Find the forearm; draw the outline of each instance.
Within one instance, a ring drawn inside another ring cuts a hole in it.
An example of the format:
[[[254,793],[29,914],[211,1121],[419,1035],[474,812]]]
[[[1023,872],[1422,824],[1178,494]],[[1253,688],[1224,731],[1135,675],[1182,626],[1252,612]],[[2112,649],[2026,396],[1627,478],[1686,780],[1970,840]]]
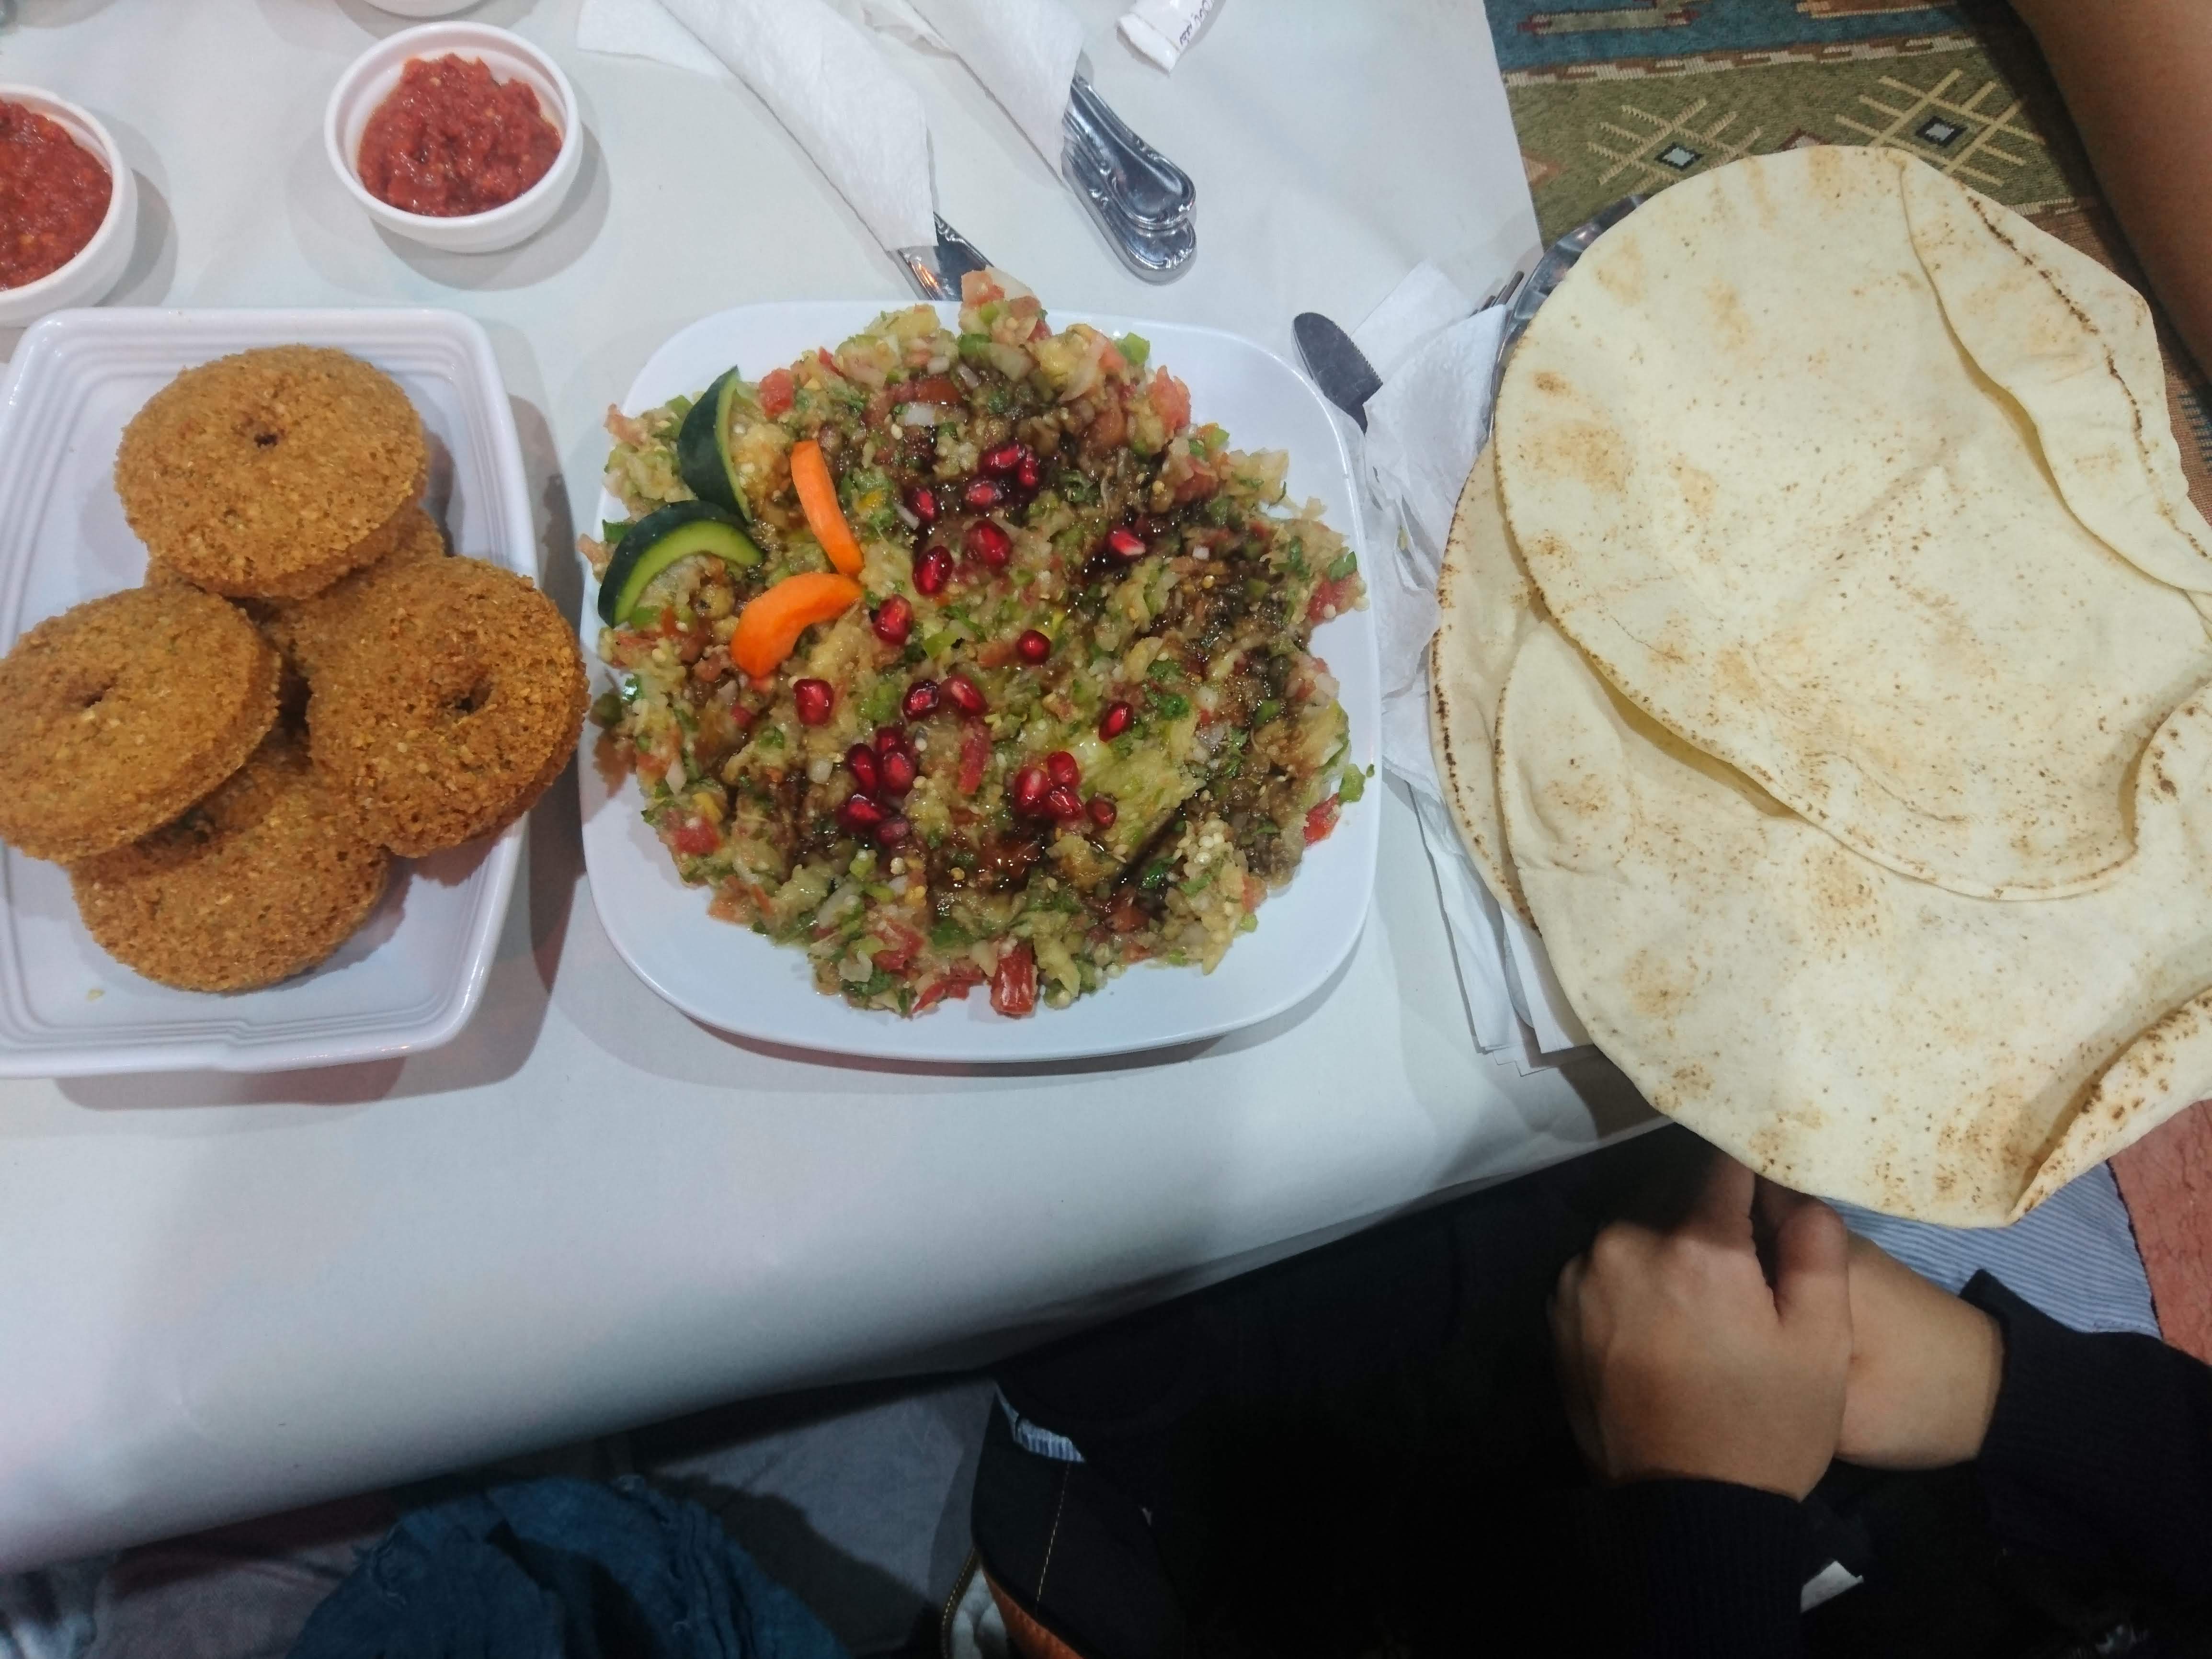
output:
[[[2212,6],[2203,0],[2014,0],[2015,10],[2035,34],[2095,167],[2105,195],[2168,313],[2200,365],[2212,366],[2212,217],[2203,211],[2203,196],[2212,178]]]
[[[1599,1562],[1610,1616],[1602,1650],[1631,1659],[1786,1659],[1802,1651],[1799,1604],[1806,1574],[1807,1528],[1801,1504],[1777,1494],[1715,1481],[1670,1480],[1626,1484],[1604,1494]]]
[[[2056,1324],[1984,1273],[1966,1286],[1966,1297],[1989,1310],[2004,1328],[2005,1374],[1982,1448],[1978,1470],[1994,1528],[2002,1540],[2055,1556],[2122,1564],[2189,1600],[2212,1596],[2212,1372],[2195,1359],[2144,1336],[2081,1334]]]

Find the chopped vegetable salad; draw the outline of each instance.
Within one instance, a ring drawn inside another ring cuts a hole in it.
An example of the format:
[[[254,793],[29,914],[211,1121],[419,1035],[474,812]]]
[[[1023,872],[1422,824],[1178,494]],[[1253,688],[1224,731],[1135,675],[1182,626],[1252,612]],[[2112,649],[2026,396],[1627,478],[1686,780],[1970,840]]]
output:
[[[884,314],[858,336],[745,381],[734,368],[699,394],[629,416],[611,410],[608,487],[631,514],[583,544],[601,580],[599,651],[615,681],[593,707],[616,758],[635,765],[651,822],[684,879],[712,889],[714,913],[807,951],[821,990],[910,1016],[982,987],[1001,1015],[1066,1005],[1140,960],[1212,968],[1362,790],[1334,679],[1308,647],[1315,627],[1366,602],[1352,552],[1318,513],[1285,505],[1285,455],[1237,452],[1219,426],[1194,423],[1191,395],[1133,334],[1115,338],[1080,323],[1054,333],[1036,299],[1000,271],[969,276],[956,331],[925,306]]]

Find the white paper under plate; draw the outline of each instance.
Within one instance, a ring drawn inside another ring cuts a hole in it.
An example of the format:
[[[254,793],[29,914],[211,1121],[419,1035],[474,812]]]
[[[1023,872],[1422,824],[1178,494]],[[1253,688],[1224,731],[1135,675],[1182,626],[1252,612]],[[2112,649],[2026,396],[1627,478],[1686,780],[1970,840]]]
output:
[[[1379,842],[1380,788],[1344,811],[1336,832],[1309,850],[1295,878],[1260,907],[1258,931],[1237,940],[1216,971],[1140,964],[1066,1010],[1042,1006],[1022,1020],[996,1016],[981,991],[912,1019],[855,1007],[815,990],[805,954],[708,915],[708,892],[679,881],[669,854],[639,815],[644,803],[633,778],[611,792],[588,754],[597,728],[586,728],[581,776],[585,849],[593,896],[606,933],[639,975],[670,1003],[708,1024],[761,1041],[845,1054],[938,1063],[1039,1062],[1130,1052],[1203,1039],[1275,1016],[1322,989],[1355,946],[1368,909]],[[1188,383],[1196,421],[1220,422],[1237,449],[1288,451],[1290,499],[1318,498],[1329,522],[1364,555],[1364,541],[1348,454],[1320,398],[1290,366],[1251,342],[1217,331],[1148,320],[1051,313],[1055,326],[1082,319],[1115,334],[1133,330],[1152,342],[1152,361]],[[644,366],[623,406],[633,413],[700,389],[734,362],[752,377],[858,331],[884,307],[878,302],[807,302],[744,307],[707,318],[675,335]],[[1363,610],[1317,629],[1313,646],[1340,682],[1355,764],[1372,765],[1379,743],[1380,689],[1374,627]],[[595,590],[582,606],[595,692],[611,682],[596,652]],[[601,518],[624,517],[621,503],[603,495]]]
[[[125,524],[111,474],[119,436],[130,416],[182,368],[249,347],[301,343],[344,348],[393,375],[421,411],[432,446],[429,505],[457,550],[536,578],[538,566],[526,478],[511,411],[486,335],[471,319],[442,311],[196,311],[116,309],[58,313],[32,327],[19,343],[0,402],[0,639],[10,644],[32,625],[82,600],[140,583],[146,551]],[[80,924],[64,869],[6,850],[0,878],[0,1075],[58,1076],[191,1068],[263,1071],[317,1066],[420,1051],[452,1039],[476,1009],[510,896],[524,829],[519,823],[493,842],[394,866],[392,887],[365,927],[320,968],[263,991],[217,996],[173,990],[140,977],[101,951]]]

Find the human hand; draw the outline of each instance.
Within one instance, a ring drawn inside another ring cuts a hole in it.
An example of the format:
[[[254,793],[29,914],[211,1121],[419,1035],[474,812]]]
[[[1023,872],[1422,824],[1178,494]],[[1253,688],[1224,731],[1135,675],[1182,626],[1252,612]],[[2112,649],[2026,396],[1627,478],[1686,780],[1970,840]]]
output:
[[[1978,1456],[2002,1383],[2004,1353],[2001,1331],[1991,1316],[1928,1281],[1863,1238],[1850,1242],[1849,1275],[1852,1348],[1838,1456],[1863,1466],[1883,1468],[1933,1468],[1966,1462]]]
[[[1725,1155],[1717,1155],[1692,1213],[1670,1231],[1616,1221],[1561,1273],[1550,1314],[1569,1422],[1588,1461],[1606,1479],[1619,1482],[1670,1477],[1721,1480],[1802,1498],[1818,1481],[1836,1452],[1853,1345],[1845,1231],[1829,1206],[1762,1181]],[[1771,1231],[1774,1277],[1770,1285],[1754,1242],[1753,1206]]]

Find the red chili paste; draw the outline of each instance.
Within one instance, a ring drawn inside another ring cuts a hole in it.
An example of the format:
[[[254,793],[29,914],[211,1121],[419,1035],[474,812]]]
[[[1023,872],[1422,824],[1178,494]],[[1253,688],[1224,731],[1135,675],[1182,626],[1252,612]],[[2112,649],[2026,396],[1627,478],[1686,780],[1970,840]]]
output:
[[[52,273],[76,256],[94,237],[106,213],[113,184],[100,160],[76,143],[61,125],[21,105],[0,100],[0,289],[20,287]]]
[[[451,54],[433,59],[412,58],[404,64],[398,85],[368,118],[357,155],[360,178],[372,195],[402,211],[447,218],[483,212],[514,200],[536,184],[550,168],[561,148],[562,135],[543,114],[534,90],[524,81],[496,82],[483,60]]]

